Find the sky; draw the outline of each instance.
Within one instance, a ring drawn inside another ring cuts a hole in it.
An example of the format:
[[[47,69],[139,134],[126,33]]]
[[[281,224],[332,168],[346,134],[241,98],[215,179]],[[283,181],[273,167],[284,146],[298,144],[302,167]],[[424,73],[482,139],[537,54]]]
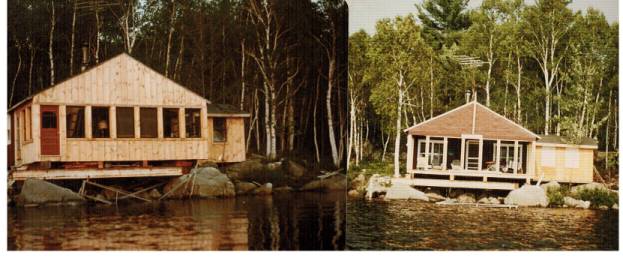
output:
[[[377,20],[384,18],[392,18],[396,16],[403,15],[410,13],[418,13],[415,4],[419,4],[424,0],[346,0],[349,6],[349,35],[358,31],[358,30],[363,29],[370,34],[374,34],[374,27]],[[618,20],[618,0],[573,0],[569,7],[574,11],[587,10],[590,6],[603,12],[607,20],[611,23]],[[480,6],[482,0],[470,0],[468,5],[472,8]],[[535,0],[525,0],[526,4],[533,4]]]

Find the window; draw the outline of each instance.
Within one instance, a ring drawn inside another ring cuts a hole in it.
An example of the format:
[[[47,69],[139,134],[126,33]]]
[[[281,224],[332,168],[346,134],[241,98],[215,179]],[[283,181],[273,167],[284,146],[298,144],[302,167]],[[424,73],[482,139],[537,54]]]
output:
[[[515,152],[514,144],[502,143],[500,146],[500,167],[501,171],[508,171],[508,169],[512,169],[514,166],[514,150]],[[518,151],[517,156],[518,160],[517,167],[519,171],[522,167],[521,163],[523,159],[523,145],[519,144],[517,149]],[[493,143],[493,154],[494,160],[497,156],[497,143]]]
[[[216,142],[225,142],[227,139],[227,134],[226,119],[224,118],[216,117],[214,118],[213,119],[213,141]]]
[[[579,150],[576,148],[566,148],[565,153],[565,167],[568,168],[579,168]]]
[[[180,136],[179,131],[180,133],[179,118],[179,109],[175,108],[164,108],[163,111],[163,123],[164,137],[167,138],[179,138]]]
[[[7,117],[7,122],[8,136],[8,140],[7,142],[9,146],[11,143],[11,117],[10,113]]]
[[[189,138],[200,138],[201,136],[201,124],[200,109],[185,109],[185,123],[186,137]]]
[[[25,122],[25,141],[31,141],[32,139],[32,116],[31,107],[29,106],[30,107],[26,107],[24,112]]]
[[[443,146],[444,142],[439,140],[429,140],[430,147],[428,155],[428,164],[436,167],[440,167],[443,162]],[[425,161],[425,157],[426,143],[426,139],[419,139],[418,142],[418,147],[417,151],[418,157],[418,161],[421,159]]]
[[[140,134],[141,138],[157,138],[158,136],[157,108],[140,108]]]
[[[134,138],[135,136],[134,112],[134,107],[117,107],[116,110],[117,134],[117,138]]]
[[[556,162],[556,156],[555,149],[554,147],[550,147],[544,146],[541,151],[541,166],[546,167],[554,167]]]
[[[66,136],[68,138],[85,138],[85,108],[76,106],[67,106],[66,111],[66,129],[67,127]]]
[[[109,133],[109,107],[92,107],[92,134],[94,138],[108,138],[110,134]]]
[[[41,116],[42,122],[42,128],[50,128],[52,129],[57,128],[57,120],[56,113],[54,112],[44,111]]]

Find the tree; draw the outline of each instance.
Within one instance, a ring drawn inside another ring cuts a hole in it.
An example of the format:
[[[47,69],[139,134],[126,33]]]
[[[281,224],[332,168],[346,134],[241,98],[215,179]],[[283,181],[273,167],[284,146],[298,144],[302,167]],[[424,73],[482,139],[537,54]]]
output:
[[[422,4],[415,6],[418,10],[418,16],[423,28],[423,36],[432,47],[437,50],[443,47],[447,48],[459,42],[458,32],[467,29],[470,25],[469,17],[466,11],[468,0],[425,0]]]

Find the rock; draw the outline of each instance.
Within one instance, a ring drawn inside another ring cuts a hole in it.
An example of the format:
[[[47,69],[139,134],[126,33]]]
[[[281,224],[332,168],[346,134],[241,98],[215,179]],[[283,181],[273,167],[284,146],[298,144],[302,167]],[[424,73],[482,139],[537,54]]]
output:
[[[321,179],[317,179],[307,183],[300,188],[300,190],[305,191],[323,191],[342,190],[346,190],[346,178],[343,174],[339,174],[339,173],[334,175],[327,178]]]
[[[287,162],[288,166],[287,170],[289,175],[295,178],[299,178],[305,175],[307,170],[306,169],[305,167],[291,160]]]
[[[273,193],[286,193],[294,191],[294,189],[292,187],[288,186],[281,186],[283,187],[278,187],[273,189]]]
[[[593,182],[590,183],[576,186],[575,186],[571,188],[571,193],[576,193],[581,190],[593,190],[598,189],[607,191],[608,189],[604,184]]]
[[[364,174],[362,173],[358,175],[358,176],[351,180],[350,185],[350,189],[354,189],[358,191],[365,191],[366,185],[366,178]]]
[[[435,203],[437,204],[452,204],[457,203],[457,200],[452,198],[448,198],[448,199],[438,202]]]
[[[372,199],[376,193],[383,193],[387,192],[389,184],[391,184],[391,179],[388,177],[382,177],[378,174],[373,174],[369,179],[366,188],[366,193],[365,197],[368,199]]]
[[[210,167],[195,168],[188,174],[172,179],[165,185],[164,190],[165,194],[170,193],[166,196],[170,198],[197,197],[203,198],[220,197],[231,197],[235,196],[235,186],[225,174],[221,173],[218,169]]]
[[[528,184],[524,184],[523,186],[518,189],[512,190],[507,196],[504,201],[505,204],[513,204],[521,206],[539,206],[546,207],[549,203],[546,193],[544,189],[538,186]]]
[[[598,208],[598,209],[603,210],[607,210],[610,208],[608,206],[604,205],[600,205]]]
[[[244,181],[249,179],[247,178],[252,178],[259,173],[261,173],[265,170],[265,166],[261,162],[261,160],[257,159],[248,159],[248,160],[230,165],[225,170],[228,176],[233,180],[240,180]]]
[[[457,201],[460,203],[476,203],[476,198],[475,200],[474,194],[470,193],[466,193],[462,194],[457,197]]]
[[[619,206],[618,208],[618,204],[614,204],[611,208],[615,210],[618,210]]]
[[[198,160],[197,163],[197,167],[209,167],[218,168],[218,164],[212,161],[208,160]]]
[[[253,183],[241,181],[239,181],[235,184],[236,194],[237,195],[242,195],[251,193],[254,190],[259,186]]]
[[[447,198],[437,193],[433,192],[427,192],[426,195],[429,199],[432,202],[436,202],[441,201],[446,199]]]
[[[481,198],[477,201],[477,203],[482,204],[491,204],[489,198],[485,197]]]
[[[429,201],[428,196],[424,193],[414,188],[407,184],[399,183],[395,182],[387,191],[384,199],[388,200],[405,199],[412,199],[416,200]]]
[[[278,172],[282,171],[282,161],[278,161],[276,162],[272,162],[267,164],[266,166],[267,170],[271,171],[272,172]]]
[[[452,189],[449,194],[448,197],[451,198],[459,198],[457,197],[461,195],[465,192],[461,189]]]
[[[356,198],[358,198],[362,195],[361,194],[358,190],[354,189],[351,190],[347,192],[348,196]]]
[[[545,184],[540,185],[540,187],[544,189],[546,192],[550,189],[555,190],[560,188],[560,184],[556,181],[551,181]]]
[[[501,204],[500,200],[498,198],[494,197],[489,197],[489,203],[492,204]]]
[[[265,184],[260,186],[253,190],[253,194],[260,195],[268,195],[272,194],[272,185],[271,183],[267,183]]]
[[[148,198],[153,200],[158,199],[163,195],[156,189],[151,189],[151,190],[147,192],[147,196]]]
[[[569,207],[579,208],[588,209],[590,206],[590,201],[587,201],[577,200],[571,197],[567,197],[564,197],[564,204]]]
[[[81,203],[86,202],[84,198],[78,194],[68,189],[46,181],[38,179],[27,179],[23,184],[19,195],[15,199],[16,205],[34,205],[50,203],[59,204],[68,204]]]

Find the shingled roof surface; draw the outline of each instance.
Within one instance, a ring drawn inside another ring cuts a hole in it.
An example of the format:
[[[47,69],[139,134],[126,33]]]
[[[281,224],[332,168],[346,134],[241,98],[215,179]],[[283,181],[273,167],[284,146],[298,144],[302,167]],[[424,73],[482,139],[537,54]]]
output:
[[[247,116],[250,114],[246,112],[239,109],[234,106],[226,104],[208,104],[207,107],[208,111],[207,109],[208,116],[221,115],[225,115],[225,116],[229,115],[234,116]]]
[[[555,135],[539,135],[540,138],[538,142],[541,143],[564,144],[574,144],[569,140],[563,137]],[[599,145],[597,141],[591,138],[587,137],[583,137],[580,142],[576,145],[596,146]]]
[[[432,118],[405,130],[408,133],[415,135],[443,136],[460,138],[462,134],[470,134],[481,135],[485,139],[496,139],[509,140],[532,141],[539,139],[537,135],[508,119],[475,101],[473,101],[438,116]]]

